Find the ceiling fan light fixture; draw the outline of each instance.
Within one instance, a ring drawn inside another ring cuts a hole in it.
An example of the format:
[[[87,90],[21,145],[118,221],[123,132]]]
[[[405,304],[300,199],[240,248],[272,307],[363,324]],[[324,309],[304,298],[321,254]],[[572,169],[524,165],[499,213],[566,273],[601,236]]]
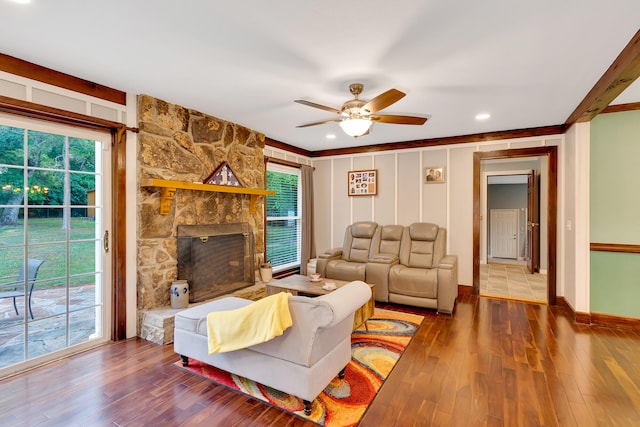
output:
[[[358,137],[364,135],[368,131],[372,124],[371,120],[367,119],[359,118],[349,118],[340,122],[339,124],[343,131],[348,135],[354,137]]]

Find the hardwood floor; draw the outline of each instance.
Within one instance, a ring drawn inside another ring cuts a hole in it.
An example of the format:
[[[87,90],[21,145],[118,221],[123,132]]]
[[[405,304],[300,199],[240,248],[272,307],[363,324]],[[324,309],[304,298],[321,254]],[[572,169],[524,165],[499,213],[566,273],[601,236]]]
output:
[[[436,315],[433,311],[405,308],[426,316],[425,321],[363,418],[360,426],[640,426],[640,333],[636,331],[575,324],[565,308],[464,295],[458,302],[454,316]],[[170,345],[159,346],[137,338],[108,345],[71,357],[0,382],[0,425],[5,426],[278,426],[309,426],[313,424],[171,366],[178,359]]]

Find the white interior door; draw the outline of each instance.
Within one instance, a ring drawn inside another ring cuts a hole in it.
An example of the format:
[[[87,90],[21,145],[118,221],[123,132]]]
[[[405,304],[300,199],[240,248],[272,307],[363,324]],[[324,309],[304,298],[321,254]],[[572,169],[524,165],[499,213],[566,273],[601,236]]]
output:
[[[491,252],[491,256],[495,258],[508,258],[517,259],[518,213],[518,209],[492,209],[490,212],[490,220]]]

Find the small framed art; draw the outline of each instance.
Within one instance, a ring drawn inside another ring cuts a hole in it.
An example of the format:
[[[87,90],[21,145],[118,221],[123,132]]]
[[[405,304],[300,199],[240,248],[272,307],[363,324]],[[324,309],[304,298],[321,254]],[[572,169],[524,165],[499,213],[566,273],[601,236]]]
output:
[[[367,170],[348,171],[348,196],[366,196],[377,195],[377,169],[373,169]]]
[[[445,182],[445,166],[428,166],[424,168],[424,184],[441,183]]]

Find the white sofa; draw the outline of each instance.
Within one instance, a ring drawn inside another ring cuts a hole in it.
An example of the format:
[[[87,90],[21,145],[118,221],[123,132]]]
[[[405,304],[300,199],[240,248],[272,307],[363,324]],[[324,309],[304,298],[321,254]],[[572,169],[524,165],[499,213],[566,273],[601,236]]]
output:
[[[208,354],[206,317],[209,312],[236,309],[252,303],[252,301],[235,297],[227,297],[178,312],[175,317],[174,342],[174,351],[182,356],[183,365],[187,366],[190,357],[221,369],[296,396],[303,400],[307,415],[311,412],[312,402],[337,375],[344,376],[344,369],[351,358],[351,340],[354,312],[371,298],[371,291],[368,285],[360,281],[354,281],[329,294],[313,298],[297,296],[290,297],[289,306],[293,324],[284,334],[269,341],[243,349],[224,353]]]

